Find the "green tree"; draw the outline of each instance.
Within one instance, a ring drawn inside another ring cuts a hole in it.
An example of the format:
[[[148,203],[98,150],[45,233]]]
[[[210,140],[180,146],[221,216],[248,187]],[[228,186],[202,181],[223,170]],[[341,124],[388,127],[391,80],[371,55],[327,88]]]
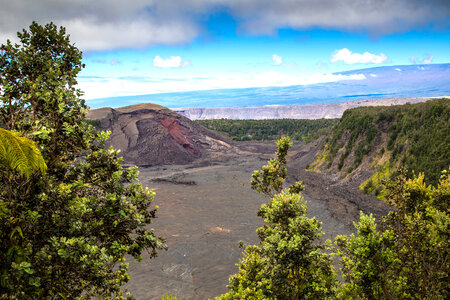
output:
[[[80,97],[82,93],[76,87],[76,76],[83,66],[81,62],[81,53],[69,40],[64,28],[59,28],[52,23],[42,26],[33,22],[29,29],[18,33],[19,43],[14,45],[9,41],[0,47],[0,126],[33,140],[45,159],[48,171],[44,174],[37,172],[28,173],[28,177],[16,172],[7,174],[1,171],[2,181],[0,188],[0,299],[29,299],[90,298],[94,296],[103,298],[122,297],[121,287],[128,280],[126,254],[140,260],[144,250],[150,258],[157,255],[157,250],[164,247],[164,241],[156,235],[149,226],[155,217],[156,208],[150,208],[155,193],[142,187],[137,180],[138,173],[136,167],[124,168],[116,150],[102,148],[109,133],[97,133],[85,120],[86,105]]]
[[[310,142],[327,132],[331,130],[333,125],[337,123],[338,119],[319,119],[315,120],[295,119],[248,120],[214,119],[212,120],[196,120],[197,123],[210,129],[218,131],[223,133],[236,141],[251,140],[276,140],[283,136],[288,136],[297,140],[305,142]]]
[[[288,138],[282,138],[277,144],[278,150],[276,159],[271,159],[268,164],[259,171],[255,171],[252,177],[252,187],[256,190],[272,197],[270,202],[262,205],[257,214],[264,219],[265,225],[256,230],[261,244],[246,247],[243,257],[239,264],[239,273],[230,277],[229,292],[217,298],[220,299],[324,299],[333,297],[337,281],[331,263],[331,257],[324,252],[326,246],[317,240],[322,235],[320,222],[314,218],[306,217],[307,207],[300,193],[303,189],[302,183],[298,182],[287,189],[283,189],[283,183],[287,175],[286,168],[286,155],[291,144]]]
[[[342,274],[345,281],[340,295],[344,298],[365,299],[448,299],[450,286],[448,279],[450,268],[449,256],[450,222],[448,207],[450,196],[450,178],[448,173],[444,172],[437,186],[427,186],[424,182],[424,174],[417,175],[412,179],[407,179],[403,173],[397,179],[387,184],[387,191],[386,200],[396,208],[382,221],[380,229],[376,228],[375,219],[362,213],[359,223],[355,225],[357,229],[357,235],[336,237],[337,252],[342,257]]]

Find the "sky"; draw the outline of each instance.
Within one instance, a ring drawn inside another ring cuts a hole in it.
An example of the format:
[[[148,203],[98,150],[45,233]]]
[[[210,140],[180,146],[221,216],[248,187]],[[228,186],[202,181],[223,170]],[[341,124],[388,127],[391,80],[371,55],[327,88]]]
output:
[[[79,88],[85,92],[85,99],[186,91],[252,87],[283,86],[332,82],[348,79],[365,79],[357,74],[349,75],[335,73],[378,66],[450,63],[450,1],[442,0],[216,0],[0,0],[0,44],[9,39],[16,41],[15,33],[35,21],[41,24],[52,22],[66,28],[72,42],[83,51],[83,61],[86,66],[78,76]]]

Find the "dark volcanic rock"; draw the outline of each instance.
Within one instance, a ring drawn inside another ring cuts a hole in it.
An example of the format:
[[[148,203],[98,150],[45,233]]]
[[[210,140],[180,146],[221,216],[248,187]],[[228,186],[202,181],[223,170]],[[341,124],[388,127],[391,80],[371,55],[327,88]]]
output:
[[[233,148],[228,140],[221,136],[164,107],[152,104],[141,104],[116,109],[106,108],[91,110],[88,114],[88,118],[100,120],[102,130],[111,130],[111,136],[108,143],[121,151],[126,162],[139,165],[183,164],[190,163],[199,158],[212,158],[215,154],[225,152]]]

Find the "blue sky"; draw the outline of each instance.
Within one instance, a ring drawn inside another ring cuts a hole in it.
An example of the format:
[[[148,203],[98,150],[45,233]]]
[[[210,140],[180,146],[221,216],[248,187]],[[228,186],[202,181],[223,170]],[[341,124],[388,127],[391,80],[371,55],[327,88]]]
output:
[[[51,21],[66,27],[71,36],[71,41],[83,50],[86,67],[79,75],[79,87],[84,90],[86,99],[119,96],[184,91],[230,88],[295,85],[344,80],[345,76],[332,74],[337,72],[378,66],[441,63],[450,63],[450,1],[388,0],[371,1],[365,0],[318,0],[314,1],[296,0],[228,0],[144,0],[126,1],[108,0],[86,1],[20,0],[12,1],[0,0],[0,42],[4,42],[7,38],[14,39],[14,32],[26,27],[34,20],[43,23]]]

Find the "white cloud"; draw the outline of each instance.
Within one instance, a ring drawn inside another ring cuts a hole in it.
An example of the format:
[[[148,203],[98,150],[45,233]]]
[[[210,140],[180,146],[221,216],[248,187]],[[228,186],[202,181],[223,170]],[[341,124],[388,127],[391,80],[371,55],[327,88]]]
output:
[[[83,50],[102,50],[124,48],[137,48],[155,45],[171,45],[188,43],[203,33],[209,34],[207,28],[202,28],[202,20],[220,11],[224,11],[236,20],[240,31],[256,34],[272,34],[281,28],[306,29],[317,28],[342,30],[352,32],[368,32],[373,36],[398,32],[404,32],[429,26],[430,22],[437,28],[447,28],[449,24],[450,2],[443,0],[385,0],[381,1],[355,0],[276,0],[172,0],[168,1],[156,0],[97,0],[93,1],[79,0],[0,0],[0,43],[9,38],[14,38],[16,32],[29,26],[33,20],[43,24],[52,21],[67,28],[72,40]]]
[[[317,64],[316,64],[319,69],[322,68],[328,68],[328,64],[324,62],[320,61],[318,61]]]
[[[283,58],[280,56],[276,54],[273,54],[272,57],[272,61],[274,66],[279,66],[295,68],[299,66],[294,62],[283,62]]]
[[[152,78],[147,77],[131,78],[118,77],[102,78],[97,78],[79,77],[79,88],[85,92],[85,99],[91,99],[115,96],[121,96],[175,92],[235,88],[263,87],[276,86],[306,85],[319,83],[334,82],[345,80],[363,80],[367,78],[362,74],[355,74],[347,75],[326,73],[312,74],[300,76],[296,75],[291,75],[273,71],[268,72],[248,74],[225,74],[199,78],[200,77],[184,77]]]
[[[193,39],[198,34],[197,30],[193,24],[186,24],[182,22],[167,22],[160,24],[144,18],[139,18],[132,20],[117,20],[117,22],[98,23],[92,20],[87,20],[77,19],[59,23],[65,26],[71,35],[71,39],[81,50],[99,50],[125,48],[129,47],[140,48],[150,45],[156,45],[161,44],[170,45],[186,43]]]
[[[373,73],[369,74],[370,77],[375,78],[378,76],[375,74],[371,74]]]
[[[402,70],[403,69],[397,68],[395,68],[396,71],[401,72]]]
[[[441,0],[385,0],[381,1],[355,0],[294,0],[229,0],[232,12],[244,20],[243,27],[249,31],[258,34],[274,34],[278,28],[310,29],[316,27],[349,31],[368,32],[372,37],[396,32],[405,32],[415,28],[419,28],[430,23],[438,24],[443,28],[449,24],[450,1]]]
[[[422,64],[431,64],[433,62],[434,56],[430,54],[426,54],[424,59],[422,60]],[[409,60],[412,64],[416,64],[417,62],[417,58],[414,56],[412,56]]]
[[[153,62],[153,66],[160,68],[181,68],[190,65],[190,61],[182,61],[181,57],[179,56],[172,56],[166,59],[164,59],[158,55],[154,57]]]
[[[23,28],[28,28],[33,20],[41,24],[47,23],[51,21],[58,25],[66,28],[76,46],[83,50],[104,50],[126,48],[140,48],[155,45],[175,45],[188,43],[198,36],[202,29],[198,23],[192,21],[191,16],[194,12],[189,9],[185,15],[182,7],[172,6],[172,1],[137,0],[130,1],[114,0],[97,0],[93,1],[75,0],[16,0],[12,1],[6,0],[0,0],[0,44],[7,38],[15,37],[15,33]],[[201,12],[208,10],[206,6]]]
[[[284,62],[282,62],[282,57],[276,54],[273,54],[272,57],[273,65],[279,66],[280,65]]]
[[[183,68],[191,65],[191,61],[190,60],[186,60],[182,62],[181,67]]]
[[[380,64],[385,63],[389,60],[385,54],[381,53],[377,55],[367,52],[362,53],[364,54],[354,53],[346,48],[342,48],[344,49],[337,50],[333,53],[330,59],[332,63],[342,62],[346,64]]]
[[[431,64],[434,58],[433,55],[429,54],[427,54],[425,59],[423,60],[423,64]]]

